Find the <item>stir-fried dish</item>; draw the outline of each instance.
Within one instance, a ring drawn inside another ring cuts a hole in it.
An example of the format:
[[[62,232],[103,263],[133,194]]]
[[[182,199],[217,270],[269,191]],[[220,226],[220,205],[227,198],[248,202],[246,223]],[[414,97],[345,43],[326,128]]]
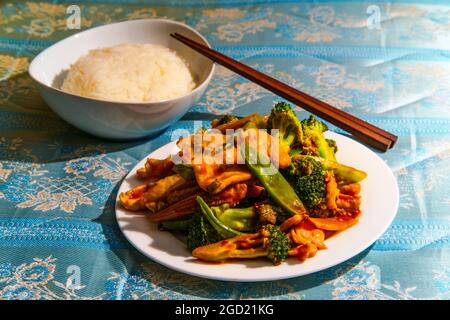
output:
[[[180,152],[163,160],[149,158],[144,166],[135,173],[144,183],[120,195],[121,205],[131,211],[146,210],[150,221],[158,223],[161,230],[175,233],[183,239],[193,256],[204,261],[223,262],[229,259],[244,259],[266,257],[276,265],[292,255],[302,261],[315,256],[318,250],[326,249],[325,240],[335,233],[346,229],[357,223],[360,212],[360,182],[368,175],[363,171],[338,163],[335,156],[338,147],[335,141],[325,138],[324,132],[328,130],[327,125],[312,116],[300,121],[288,103],[282,102],[276,104],[269,115],[262,116],[256,113],[243,118],[228,116],[212,121],[210,129],[202,129],[177,141]]]

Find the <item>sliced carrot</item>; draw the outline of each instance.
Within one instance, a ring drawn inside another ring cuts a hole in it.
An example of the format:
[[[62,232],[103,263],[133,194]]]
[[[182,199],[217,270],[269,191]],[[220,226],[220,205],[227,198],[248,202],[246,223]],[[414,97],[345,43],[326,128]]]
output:
[[[318,218],[309,218],[310,221],[318,228],[323,230],[334,231],[339,231],[344,230],[350,227],[358,222],[358,216],[354,216],[356,217],[352,217],[348,218],[346,217]]]

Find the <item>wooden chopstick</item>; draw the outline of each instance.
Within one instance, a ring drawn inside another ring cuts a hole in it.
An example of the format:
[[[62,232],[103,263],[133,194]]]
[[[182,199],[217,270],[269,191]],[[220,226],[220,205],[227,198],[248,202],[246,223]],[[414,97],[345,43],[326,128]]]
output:
[[[390,133],[350,114],[334,107],[328,104],[294,88],[278,80],[256,70],[244,64],[179,34],[174,32],[171,36],[212,60],[250,80],[278,95],[297,105],[344,130],[350,133],[358,140],[382,151],[386,151],[394,146],[398,137]]]

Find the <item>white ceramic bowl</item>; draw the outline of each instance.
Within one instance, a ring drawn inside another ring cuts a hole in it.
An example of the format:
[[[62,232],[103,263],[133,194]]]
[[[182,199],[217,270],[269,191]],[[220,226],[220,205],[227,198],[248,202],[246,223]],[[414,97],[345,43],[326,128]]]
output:
[[[170,33],[177,32],[205,45],[210,46],[206,39],[193,29],[181,23],[162,19],[146,19],[129,21],[111,24],[90,29],[71,36],[55,44],[41,52],[30,64],[29,73],[36,82],[41,95],[54,112],[71,124],[80,129],[97,136],[113,139],[132,139],[155,135],[182,117],[203,94],[214,72],[214,65],[212,61],[202,56],[178,41],[170,37]],[[99,100],[80,96],[64,92],[60,88],[67,71],[72,63],[92,49],[114,46],[123,43],[147,43],[163,45],[174,50],[188,62],[198,86],[189,94],[173,99],[155,102],[143,103],[129,103]]]

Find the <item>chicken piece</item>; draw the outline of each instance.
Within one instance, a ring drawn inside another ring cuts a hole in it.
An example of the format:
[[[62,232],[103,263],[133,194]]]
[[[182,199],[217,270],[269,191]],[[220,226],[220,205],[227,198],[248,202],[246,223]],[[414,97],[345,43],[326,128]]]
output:
[[[339,209],[336,203],[336,199],[338,198],[339,194],[339,190],[333,173],[328,172],[325,174],[326,192],[326,202],[327,208],[333,212],[335,212]]]
[[[210,193],[215,194],[219,193],[227,187],[234,184],[244,182],[252,179],[252,175],[248,169],[248,168],[243,165],[232,165],[210,164],[204,162],[197,165],[193,165],[192,167],[195,174],[198,185],[204,190]]]
[[[308,244],[310,243],[315,245],[319,249],[326,249],[326,245],[324,244],[325,236],[324,232],[321,230],[316,228],[314,224],[309,221],[305,221],[297,225],[291,229],[290,234],[291,240],[295,243],[301,245]]]
[[[146,191],[144,195],[144,199],[145,203],[153,202],[164,199],[167,195],[169,190],[172,190],[176,186],[183,185],[186,181],[180,174],[174,174],[161,179],[157,181]]]
[[[178,139],[177,145],[180,150],[177,156],[177,163],[180,162],[186,164],[199,164],[203,162],[203,156],[212,157],[212,158],[210,163],[226,163],[222,160],[216,161],[223,156],[224,144],[226,141],[226,136],[215,132],[197,132],[197,133]]]
[[[119,198],[121,205],[125,208],[129,210],[134,211],[144,210],[145,208],[144,197],[143,198],[144,193],[148,190],[149,186],[148,184],[144,184],[136,187],[126,192],[122,192],[119,196]]]
[[[252,178],[252,174],[243,163],[241,157],[243,142],[249,143],[251,145],[257,146],[259,152],[264,152],[270,157],[272,143],[277,140],[263,130],[246,130],[237,135],[235,140],[229,141],[226,136],[217,133],[200,132],[190,136],[182,138],[178,141],[178,145],[181,150],[178,156],[182,162],[191,164],[198,184],[204,190],[213,194],[219,193],[227,187],[234,184],[248,181]],[[280,157],[275,157],[276,163],[280,168],[287,168],[290,164],[290,157],[287,151],[282,148],[277,148],[279,152]]]
[[[338,214],[343,215],[357,215],[359,214],[361,201],[359,196],[353,196],[345,194],[340,194],[336,201],[336,204],[339,209]]]
[[[289,250],[288,254],[291,256],[296,256],[300,261],[304,261],[309,258],[311,258],[315,256],[318,250],[317,246],[311,243],[306,243],[308,244],[303,244],[293,248]]]
[[[145,185],[141,185],[119,195],[120,202],[126,209],[134,211],[141,210],[146,208],[153,212],[160,210],[163,205],[162,202],[166,197],[169,190],[173,187],[185,183],[186,181],[181,175],[175,174]]]
[[[139,179],[152,178],[162,178],[167,176],[171,174],[174,164],[170,156],[165,159],[156,159],[148,158],[146,163],[144,167],[138,169],[136,174]]]
[[[206,202],[211,206],[218,206],[225,203],[229,204],[230,207],[234,207],[237,205],[246,197],[248,188],[246,183],[238,183],[225,188],[222,192],[218,194],[208,196]]]
[[[357,196],[360,192],[361,191],[361,187],[360,183],[355,183],[346,185],[340,187],[340,193],[343,194],[353,196]]]
[[[179,173],[174,175],[168,176],[155,182],[155,184],[145,192],[144,197],[144,203],[147,209],[153,212],[157,212],[168,205],[164,202],[169,194],[171,189],[176,186],[182,185],[187,182]]]
[[[307,259],[315,256],[318,250],[327,249],[326,245],[324,244],[325,236],[324,232],[321,230],[316,228],[314,224],[307,220],[306,220],[292,228],[289,234],[291,239],[293,243],[297,244],[297,246],[289,250],[288,254],[292,256],[296,256],[301,262]]]
[[[207,132],[199,133],[180,139],[177,144],[181,150],[178,156],[184,164],[185,163],[200,165],[203,161],[209,164],[226,164],[230,165],[237,164],[244,164],[242,154],[246,143],[256,148],[258,152],[265,154],[273,161],[275,165],[282,169],[289,167],[291,160],[288,148],[279,144],[279,141],[264,130],[249,129],[244,131],[237,131],[233,137],[220,134],[216,132]],[[271,154],[273,151],[277,152],[276,157]]]

